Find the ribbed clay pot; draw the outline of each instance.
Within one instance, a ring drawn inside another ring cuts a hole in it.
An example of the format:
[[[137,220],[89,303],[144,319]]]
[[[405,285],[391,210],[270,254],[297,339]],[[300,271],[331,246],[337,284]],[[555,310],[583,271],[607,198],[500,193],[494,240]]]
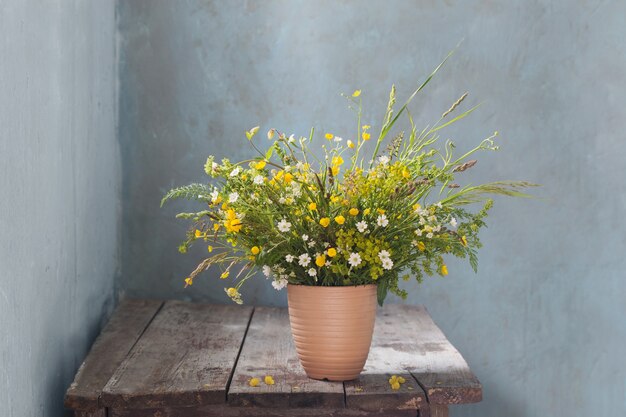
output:
[[[321,380],[344,381],[356,379],[362,370],[367,359],[371,343],[377,307],[377,285],[331,287],[296,285],[289,284],[288,289],[288,300],[291,329],[299,359],[308,377]]]

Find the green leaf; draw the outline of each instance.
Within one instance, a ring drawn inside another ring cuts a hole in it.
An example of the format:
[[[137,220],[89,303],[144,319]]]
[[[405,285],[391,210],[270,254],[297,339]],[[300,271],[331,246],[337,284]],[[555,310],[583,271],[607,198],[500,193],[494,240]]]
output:
[[[165,195],[161,201],[161,207],[168,201],[173,199],[184,198],[189,200],[193,200],[206,201],[210,199],[209,195],[211,191],[207,185],[195,183],[189,185],[176,188],[172,189]]]
[[[389,288],[388,282],[384,280],[383,281],[379,281],[377,285],[377,300],[379,305],[382,306],[387,295]]]
[[[265,159],[269,161],[271,157],[272,156],[274,151],[275,145],[272,145],[267,151],[265,155]]]

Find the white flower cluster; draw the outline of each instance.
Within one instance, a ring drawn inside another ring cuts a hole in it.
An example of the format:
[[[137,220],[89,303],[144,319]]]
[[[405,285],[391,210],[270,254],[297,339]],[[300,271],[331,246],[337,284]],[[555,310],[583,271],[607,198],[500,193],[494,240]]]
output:
[[[390,258],[390,253],[386,250],[381,250],[378,254],[379,259],[381,260],[383,269],[387,270],[391,270],[393,267],[393,262]]]

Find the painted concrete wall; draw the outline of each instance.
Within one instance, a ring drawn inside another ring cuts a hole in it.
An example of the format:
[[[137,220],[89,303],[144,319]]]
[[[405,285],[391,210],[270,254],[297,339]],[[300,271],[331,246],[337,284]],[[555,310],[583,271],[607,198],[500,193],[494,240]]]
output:
[[[201,247],[184,256],[175,251],[186,225],[172,218],[176,212],[190,208],[181,202],[159,210],[159,198],[171,187],[203,179],[202,166],[208,154],[235,159],[252,156],[242,132],[257,124],[303,135],[312,125],[348,138],[354,122],[338,93],[363,88],[367,122],[378,127],[390,85],[395,82],[402,99],[462,38],[466,39],[457,54],[411,108],[421,125],[434,121],[464,90],[471,92],[467,104],[486,101],[478,114],[447,133],[465,150],[497,128],[502,134],[501,152],[480,157],[478,165],[467,174],[469,180],[524,179],[545,184],[537,193],[543,199],[532,201],[497,200],[485,234],[478,276],[465,263],[451,262],[447,279],[432,279],[420,287],[411,284],[410,303],[424,303],[453,342],[460,348],[485,386],[484,403],[455,410],[453,416],[547,416],[620,415],[626,413],[626,279],[626,222],[622,219],[626,203],[626,120],[623,103],[626,87],[626,3],[617,1],[477,1],[471,2],[357,1],[178,1],[120,2],[121,63],[120,136],[123,158],[123,290],[133,295],[227,302],[218,278],[209,276],[183,291],[182,280],[205,251]],[[285,304],[285,294],[277,294],[261,279],[243,290],[247,303]]]
[[[0,415],[4,417],[52,417],[66,415],[63,406],[63,395],[105,319],[113,308],[113,289],[118,260],[119,151],[115,135],[116,83],[115,50],[115,11],[113,2],[75,1],[0,1],[0,375]]]

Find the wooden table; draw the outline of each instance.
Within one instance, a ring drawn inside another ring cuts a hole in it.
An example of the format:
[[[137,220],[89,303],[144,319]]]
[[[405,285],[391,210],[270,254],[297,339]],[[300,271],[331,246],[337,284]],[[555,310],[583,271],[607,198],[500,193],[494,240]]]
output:
[[[448,416],[448,405],[478,402],[482,397],[481,385],[457,350],[450,344],[423,306],[387,305],[379,310],[371,350],[364,371],[357,380],[346,382],[327,382],[308,379],[298,361],[291,337],[287,310],[281,308],[194,304],[178,301],[126,300],[121,303],[96,341],[66,394],[65,405],[81,417],[220,417],[261,416],[266,417],[313,416]],[[265,375],[272,375],[276,385],[249,386],[250,377],[258,377],[262,380]],[[388,380],[394,374],[407,379],[398,391],[392,390]]]

